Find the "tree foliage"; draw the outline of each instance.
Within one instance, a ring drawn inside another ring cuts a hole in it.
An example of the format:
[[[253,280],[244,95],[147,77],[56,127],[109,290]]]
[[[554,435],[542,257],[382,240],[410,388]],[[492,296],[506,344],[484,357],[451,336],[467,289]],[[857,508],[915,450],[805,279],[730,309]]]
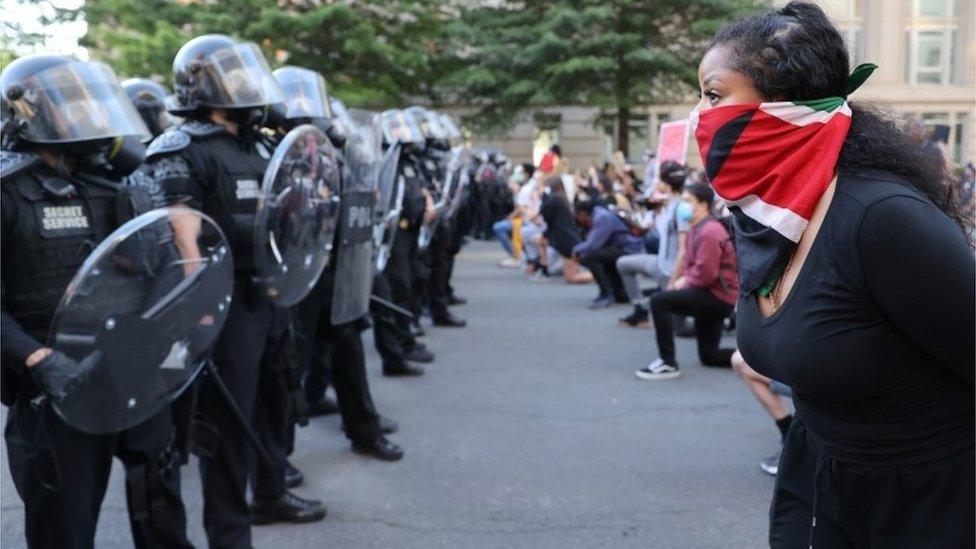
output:
[[[674,102],[695,89],[697,63],[708,38],[728,19],[755,6],[751,0],[524,0],[499,2],[467,9],[451,30],[462,69],[448,77],[450,83],[466,101],[480,107],[475,120],[485,127],[505,127],[513,122],[517,113],[554,105],[584,105],[598,107],[602,113],[615,115],[618,120],[618,147],[627,150],[627,120],[632,109],[642,105]]]
[[[293,64],[319,71],[326,77],[331,92],[353,105],[384,107],[420,97],[429,101],[437,100],[434,84],[441,78],[436,60],[445,56],[439,47],[447,15],[438,2],[419,0],[353,0],[334,2],[315,0],[206,0],[175,2],[171,0],[88,0],[85,6],[69,16],[84,18],[90,27],[82,43],[90,49],[92,56],[112,64],[120,74],[152,77],[165,82],[169,79],[173,57],[181,45],[194,36],[210,33],[224,33],[255,42],[261,46],[272,65]]]

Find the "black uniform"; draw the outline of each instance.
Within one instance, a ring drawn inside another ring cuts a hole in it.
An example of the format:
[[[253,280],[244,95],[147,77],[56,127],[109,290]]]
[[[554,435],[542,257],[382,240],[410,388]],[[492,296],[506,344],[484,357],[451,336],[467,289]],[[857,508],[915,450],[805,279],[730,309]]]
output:
[[[418,319],[422,306],[422,295],[415,295],[418,291],[422,292],[429,273],[419,259],[418,238],[425,207],[425,199],[423,194],[424,180],[413,156],[408,154],[401,164],[400,171],[404,178],[406,186],[398,229],[394,239],[387,267],[385,271],[389,282],[393,301],[399,306],[411,311]],[[401,333],[410,333],[410,321],[405,315],[397,315],[397,321],[401,327]],[[403,341],[404,349],[409,351],[416,343],[412,336]]]
[[[306,397],[311,401],[321,400],[330,380],[334,386],[345,432],[350,441],[366,443],[380,435],[379,417],[371,396],[365,366],[365,356],[360,332],[369,326],[365,318],[335,326],[330,319],[331,306],[335,282],[335,263],[334,259],[312,291],[298,307],[301,323],[309,337],[301,355],[301,359],[309,372],[305,382]]]
[[[118,434],[92,435],[71,428],[46,403],[36,407],[32,402],[41,392],[23,366],[27,357],[42,346],[65,287],[94,246],[121,223],[117,217],[118,193],[111,189],[83,184],[41,164],[2,183],[2,305],[3,401],[9,408],[5,435],[12,478],[25,507],[26,535],[30,547],[92,547],[100,505],[105,493],[113,455],[121,458],[127,471],[126,492],[133,538],[137,547],[190,547],[185,535],[185,514],[180,495],[178,457],[170,452],[174,426],[168,408],[138,426]],[[60,198],[49,190],[74,185],[74,191]]]
[[[289,316],[288,309],[277,306],[266,298],[254,278],[253,252],[252,245],[257,200],[268,156],[255,139],[238,139],[219,126],[198,122],[191,122],[166,132],[151,145],[147,154],[162,188],[171,198],[183,200],[213,217],[226,234],[233,252],[235,267],[235,280],[233,300],[223,331],[216,344],[213,360],[245,417],[249,418],[275,464],[272,468],[258,459],[254,497],[257,502],[275,501],[285,493],[284,476],[288,428],[288,396],[280,371],[275,368],[274,357],[280,352]],[[250,547],[250,512],[246,496],[247,481],[255,455],[230,410],[213,387],[207,387],[201,398],[203,410],[220,437],[212,457],[201,458],[200,465],[204,494],[204,522],[211,547]]]

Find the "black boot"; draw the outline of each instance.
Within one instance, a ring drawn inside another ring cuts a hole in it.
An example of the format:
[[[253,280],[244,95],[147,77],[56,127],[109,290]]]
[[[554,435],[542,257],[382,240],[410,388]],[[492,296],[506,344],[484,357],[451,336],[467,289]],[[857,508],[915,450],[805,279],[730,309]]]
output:
[[[411,365],[405,362],[401,362],[400,364],[386,364],[384,363],[382,372],[384,376],[395,377],[420,376],[424,374],[424,369],[418,366]]]
[[[429,363],[433,361],[435,357],[435,355],[424,347],[420,345],[417,345],[405,352],[405,359],[412,362]]]
[[[323,396],[321,399],[307,402],[308,417],[315,417],[333,414],[337,413],[339,411],[337,403],[331,398],[327,396]]]
[[[466,327],[466,321],[456,317],[449,313],[447,313],[443,316],[439,317],[433,319],[433,325],[436,327]]]
[[[466,299],[453,294],[449,294],[448,301],[449,305],[462,305],[467,303]]]
[[[352,450],[359,454],[372,457],[385,461],[396,461],[402,458],[403,454],[403,450],[398,446],[387,439],[382,435],[378,435],[372,439],[362,440],[354,440],[352,443]]]
[[[303,499],[287,490],[276,502],[254,502],[251,507],[253,525],[261,525],[279,522],[302,523],[315,522],[324,519],[327,513],[326,507],[320,501]]]

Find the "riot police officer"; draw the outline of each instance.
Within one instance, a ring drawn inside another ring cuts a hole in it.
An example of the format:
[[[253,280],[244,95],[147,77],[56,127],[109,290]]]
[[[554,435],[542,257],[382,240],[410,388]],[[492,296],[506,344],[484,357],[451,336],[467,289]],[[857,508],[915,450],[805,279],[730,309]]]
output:
[[[150,79],[144,78],[130,78],[122,81],[122,86],[149,130],[152,138],[157,137],[175,123],[175,119],[166,111],[166,102],[170,94],[164,86]]]
[[[78,548],[93,547],[99,509],[107,486],[113,454],[120,457],[126,468],[126,493],[133,539],[137,547],[190,547],[185,534],[185,513],[181,499],[176,455],[170,453],[173,429],[169,408],[119,434],[92,435],[73,428],[54,412],[50,402],[59,402],[87,373],[78,362],[44,344],[57,306],[70,280],[96,244],[122,223],[131,191],[117,183],[140,164],[145,148],[138,142],[149,134],[110,68],[98,62],[82,62],[67,56],[35,54],[11,62],[0,78],[3,126],[2,243],[2,401],[10,407],[5,435],[12,477],[25,506],[26,537],[29,547]]]
[[[448,167],[448,160],[450,147],[446,131],[434,114],[421,107],[410,107],[404,111],[408,116],[412,116],[419,127],[425,140],[425,146],[419,160],[419,168],[424,177],[427,192],[441,208],[436,214],[436,218],[428,225],[431,229],[430,241],[423,253],[422,258],[430,274],[425,293],[426,302],[429,307],[434,327],[464,327],[467,322],[453,315],[449,309],[450,300],[449,278],[452,267],[454,247],[452,221],[447,218],[442,193]]]
[[[204,35],[187,42],[178,52],[173,62],[175,102],[171,112],[186,119],[154,140],[146,154],[158,181],[170,199],[204,211],[220,225],[229,240],[235,263],[234,297],[223,331],[216,344],[212,358],[245,418],[249,418],[273,463],[258,460],[253,507],[248,505],[246,494],[255,454],[237,423],[232,409],[211,388],[201,396],[206,419],[211,427],[212,447],[200,461],[204,498],[204,522],[210,547],[250,547],[252,515],[255,524],[276,521],[309,522],[323,519],[327,510],[319,501],[302,499],[285,488],[286,446],[289,429],[288,417],[280,412],[289,396],[283,379],[273,360],[281,352],[290,311],[273,303],[255,276],[254,253],[255,211],[270,153],[259,140],[259,127],[267,113],[267,106],[281,102],[281,93],[260,50],[254,44],[237,42],[226,35]]]
[[[371,276],[369,263],[359,264],[357,269],[341,269],[340,260],[346,259],[344,247],[350,240],[346,234],[349,225],[340,221],[329,264],[311,292],[298,307],[301,324],[308,340],[300,356],[308,371],[306,391],[313,402],[320,399],[329,381],[334,384],[344,430],[355,452],[393,462],[403,457],[402,449],[384,437],[398,429],[395,422],[378,415],[368,385],[361,333],[368,325],[364,310],[349,321],[335,322],[332,308],[347,305],[336,301],[335,296],[345,297],[344,289],[350,289]],[[307,123],[326,128],[326,133],[340,151],[350,144],[361,145],[355,133],[360,130],[345,111],[333,113],[326,90],[324,78],[316,72],[298,67],[281,67],[273,73],[283,90],[286,124],[290,126]],[[356,188],[355,170],[343,169],[343,202],[350,199],[349,189]],[[341,161],[348,167],[354,160],[341,153]],[[343,204],[342,211],[348,213],[349,209]]]
[[[405,188],[401,212],[386,271],[393,300],[398,306],[412,312],[413,320],[403,315],[396,315],[403,339],[403,345],[407,353],[419,348],[424,349],[411,332],[413,325],[418,327],[425,287],[429,278],[429,270],[420,259],[418,240],[421,228],[426,220],[430,221],[435,214],[433,200],[426,188],[426,182],[422,169],[421,155],[425,146],[425,141],[422,132],[413,119],[399,110],[388,110],[380,114],[380,122],[386,147],[399,141],[402,145],[400,161],[398,167],[398,176],[403,178]]]

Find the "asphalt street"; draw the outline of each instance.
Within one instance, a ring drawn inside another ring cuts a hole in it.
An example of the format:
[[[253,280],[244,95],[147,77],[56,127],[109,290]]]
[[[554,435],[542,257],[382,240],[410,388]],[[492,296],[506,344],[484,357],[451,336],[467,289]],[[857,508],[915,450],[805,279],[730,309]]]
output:
[[[300,431],[293,461],[307,476],[299,494],[324,500],[330,509],[326,521],[310,525],[278,525],[254,528],[255,547],[510,548],[636,547],[649,548],[756,548],[766,546],[766,518],[773,480],[758,469],[759,459],[777,449],[776,428],[732,371],[699,366],[693,340],[678,340],[678,354],[684,376],[676,380],[652,382],[636,380],[633,371],[655,357],[652,331],[620,328],[615,320],[630,312],[621,306],[593,312],[586,307],[596,287],[533,283],[517,272],[497,267],[502,254],[496,244],[478,242],[468,246],[459,258],[453,285],[470,303],[453,309],[470,323],[466,329],[429,329],[426,342],[438,357],[422,378],[392,379],[380,376],[380,363],[367,332],[368,366],[374,398],[381,413],[400,422],[401,430],[390,438],[405,447],[405,459],[396,463],[377,462],[351,453],[336,416],[317,419]],[[96,546],[111,548],[131,546],[125,507],[122,468],[117,464],[102,508]],[[24,547],[22,505],[11,483],[5,452],[0,460],[2,499],[2,547],[9,549]],[[191,540],[204,548],[199,480],[195,462],[182,469]]]

